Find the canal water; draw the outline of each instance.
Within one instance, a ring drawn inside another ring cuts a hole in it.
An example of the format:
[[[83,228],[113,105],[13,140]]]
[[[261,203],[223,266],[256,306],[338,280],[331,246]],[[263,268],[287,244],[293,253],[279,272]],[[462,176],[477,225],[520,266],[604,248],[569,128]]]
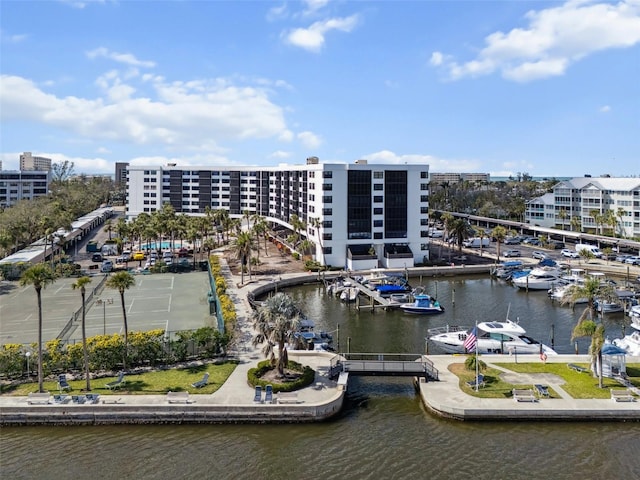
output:
[[[245,425],[69,427],[7,428],[0,430],[0,477],[15,479],[73,478],[89,474],[106,479],[183,479],[198,478],[233,479],[394,479],[417,478],[530,479],[637,478],[640,467],[640,424],[589,422],[577,423],[512,422],[496,423],[467,423],[439,419],[425,411],[408,378],[352,378],[345,408],[337,419],[317,425]],[[289,290],[316,323],[316,329],[339,332],[340,350],[356,352],[424,352],[426,328],[445,325],[472,325],[475,321],[500,320],[505,318],[518,319],[530,336],[553,344],[560,353],[574,353],[569,331],[582,310],[552,305],[544,292],[520,292],[501,282],[478,277],[449,279],[423,279],[421,284],[445,306],[446,313],[431,317],[412,316],[396,312],[361,312],[325,295],[322,286],[310,285]],[[580,353],[586,353],[586,342],[579,343]],[[619,326],[609,330],[618,337]],[[420,283],[420,279],[410,279],[413,285]]]

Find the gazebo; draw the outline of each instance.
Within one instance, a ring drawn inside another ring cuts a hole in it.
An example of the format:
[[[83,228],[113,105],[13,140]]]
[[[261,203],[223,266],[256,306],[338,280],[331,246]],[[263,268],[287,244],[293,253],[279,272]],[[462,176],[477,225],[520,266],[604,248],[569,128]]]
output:
[[[626,374],[626,351],[610,343],[606,343],[602,348],[602,370],[603,376],[611,378],[615,376],[615,375]]]

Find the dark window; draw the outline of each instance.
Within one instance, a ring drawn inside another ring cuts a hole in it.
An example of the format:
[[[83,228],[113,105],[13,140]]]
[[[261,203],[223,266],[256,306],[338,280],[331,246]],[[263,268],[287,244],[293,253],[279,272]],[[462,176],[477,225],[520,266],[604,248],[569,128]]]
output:
[[[332,221],[328,220],[324,220],[323,223],[323,228],[332,228]]]
[[[383,208],[377,207],[373,209],[373,213],[376,215],[384,214],[383,213]]]
[[[428,172],[424,171],[422,171],[420,175],[420,178],[428,178]]]
[[[374,232],[374,239],[382,239],[383,237],[383,233],[381,232]]]
[[[427,195],[421,195],[420,200],[422,202],[428,202],[429,196]]]
[[[371,171],[349,170],[348,175],[347,208],[347,233],[348,239],[370,239],[372,234],[371,229]]]
[[[420,213],[423,214],[428,214],[429,210],[428,207],[421,207],[420,209]]]
[[[331,216],[332,214],[332,208],[323,208],[323,210],[322,212],[324,216]]]
[[[385,214],[384,218],[385,232],[385,238],[406,238],[408,228],[407,209],[408,201],[407,178],[407,171],[387,171],[385,177]]]
[[[374,220],[373,225],[375,227],[383,227],[383,221],[381,220]]]
[[[428,183],[424,183],[420,185],[420,189],[424,191],[424,190],[428,190],[429,189],[429,185]]]
[[[427,226],[429,224],[429,220],[427,218],[423,218],[420,220],[420,224],[423,226]]]
[[[332,203],[332,196],[323,196],[322,198],[322,202],[325,203]]]
[[[383,184],[374,184],[374,190],[377,191],[382,191],[383,189]]]
[[[380,171],[374,171],[373,174],[373,178],[376,179],[383,179],[384,177],[384,172]]]
[[[420,234],[420,236],[424,238],[424,237],[428,237],[428,231],[421,231]]]
[[[373,199],[374,203],[382,203],[384,201],[383,196],[374,196]]]
[[[330,233],[324,233],[323,236],[323,240],[332,240],[332,234]]]
[[[332,178],[332,171],[323,171],[323,178]]]
[[[322,188],[324,192],[325,191],[332,191],[332,184],[323,184]]]
[[[323,253],[326,254],[332,254],[332,247],[324,247],[323,249]]]

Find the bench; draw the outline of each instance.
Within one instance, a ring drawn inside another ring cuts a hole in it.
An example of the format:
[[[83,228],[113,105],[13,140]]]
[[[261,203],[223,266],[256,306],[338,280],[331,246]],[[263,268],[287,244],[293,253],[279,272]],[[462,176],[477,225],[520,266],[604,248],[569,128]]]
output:
[[[534,393],[531,389],[513,389],[512,392],[514,400],[518,402],[525,401],[534,402],[538,401]]]
[[[635,397],[632,394],[628,389],[613,389],[609,392],[611,393],[611,397],[614,401],[619,402],[631,402],[635,401]]]
[[[166,396],[168,404],[169,403],[189,403],[189,392],[187,391],[175,392],[169,391]]]
[[[50,400],[50,394],[47,392],[42,393],[38,392],[33,392],[28,394],[27,404],[48,404]]]
[[[281,392],[277,394],[277,402],[280,404],[297,404],[298,402],[298,396],[297,392]]]
[[[581,373],[588,372],[588,369],[575,364],[570,363],[569,365],[568,363],[568,368],[569,368],[576,371]]]

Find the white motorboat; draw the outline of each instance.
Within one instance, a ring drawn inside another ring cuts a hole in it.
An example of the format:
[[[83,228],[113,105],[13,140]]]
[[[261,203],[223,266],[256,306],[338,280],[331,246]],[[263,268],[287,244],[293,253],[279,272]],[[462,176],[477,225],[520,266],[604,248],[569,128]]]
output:
[[[567,294],[569,290],[574,284],[570,283],[568,284],[557,284],[548,290],[549,297],[553,300],[562,302]],[[587,303],[588,299],[586,297],[577,299],[572,303],[576,304],[580,304]]]
[[[538,341],[526,336],[526,331],[518,324],[506,318],[506,321],[482,322],[477,324],[477,349],[480,354],[521,354],[554,355],[558,354],[552,348]],[[429,335],[428,340],[445,352],[454,354],[465,353],[464,343],[475,327],[441,327],[428,330]]]
[[[511,279],[514,285],[521,289],[536,290],[548,290],[555,285],[566,283],[561,278],[563,271],[555,267],[542,266],[533,269],[526,275]]]
[[[426,315],[442,313],[444,312],[444,307],[442,307],[438,301],[433,299],[430,295],[424,294],[417,295],[414,295],[414,302],[402,303],[399,308],[406,313],[422,315]]]
[[[359,293],[359,289],[357,287],[353,286],[349,286],[344,289],[340,294],[340,298],[342,301],[349,302],[354,302],[356,299]]]
[[[631,327],[634,329],[633,332],[621,338],[615,339],[611,342],[616,346],[626,351],[628,355],[635,356],[640,356],[640,310],[639,306],[633,306],[632,308],[638,308],[638,316],[631,316],[632,320]]]

